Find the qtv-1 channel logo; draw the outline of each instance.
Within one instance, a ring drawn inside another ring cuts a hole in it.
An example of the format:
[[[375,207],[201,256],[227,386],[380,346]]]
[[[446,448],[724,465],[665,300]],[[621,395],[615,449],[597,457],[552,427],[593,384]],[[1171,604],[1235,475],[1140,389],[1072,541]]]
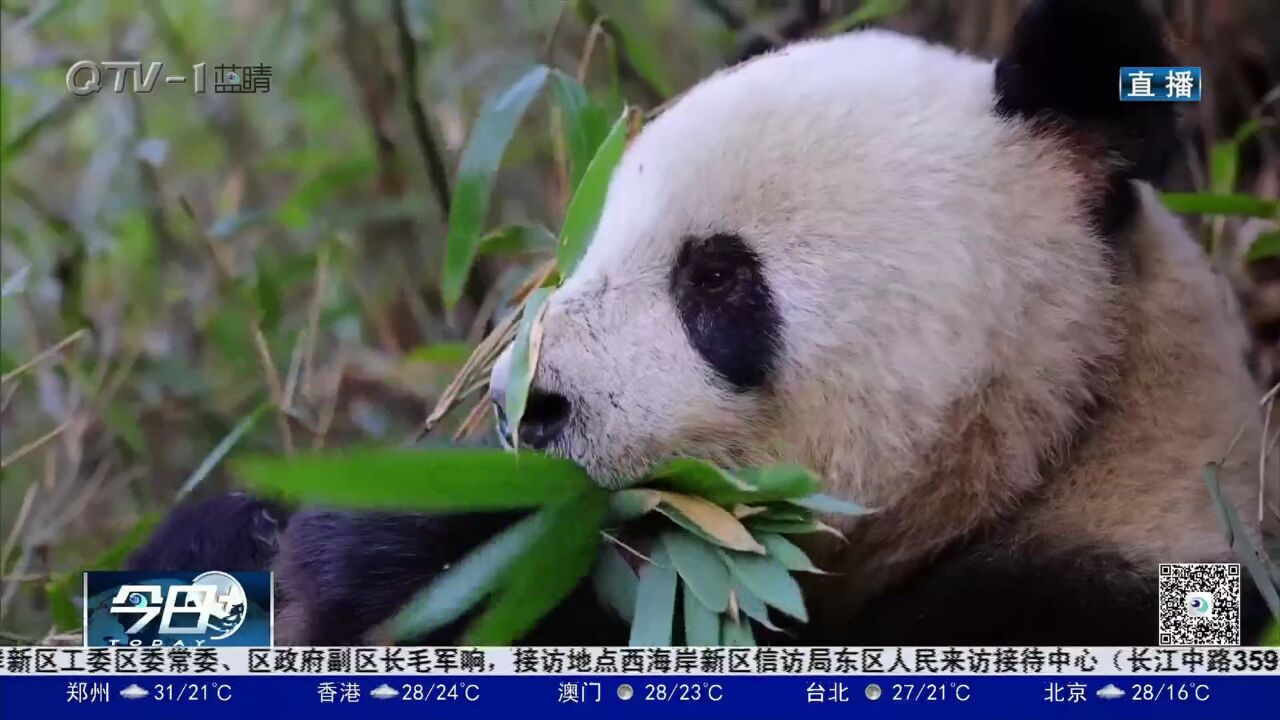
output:
[[[268,572],[146,572],[90,571],[85,573],[84,643],[89,647],[131,646],[136,647],[171,646],[270,646],[273,639],[272,573]]]

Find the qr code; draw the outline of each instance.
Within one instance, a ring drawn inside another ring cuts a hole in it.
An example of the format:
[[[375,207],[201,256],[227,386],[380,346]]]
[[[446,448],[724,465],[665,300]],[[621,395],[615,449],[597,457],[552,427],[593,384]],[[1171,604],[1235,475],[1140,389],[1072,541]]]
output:
[[[1241,578],[1239,563],[1212,563],[1188,564],[1160,564],[1159,569],[1159,645],[1192,646],[1226,646],[1239,645],[1241,636],[1240,607]]]

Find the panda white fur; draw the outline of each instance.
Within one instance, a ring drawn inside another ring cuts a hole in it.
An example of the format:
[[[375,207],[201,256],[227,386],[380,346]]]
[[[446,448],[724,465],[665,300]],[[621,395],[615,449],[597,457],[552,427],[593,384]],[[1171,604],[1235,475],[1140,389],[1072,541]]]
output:
[[[828,492],[881,510],[840,525],[848,540],[811,546],[818,565],[837,572],[806,587],[812,621],[772,640],[824,644],[1155,644],[1158,563],[1233,561],[1202,479],[1202,469],[1243,432],[1221,475],[1230,496],[1244,508],[1257,477],[1258,389],[1241,360],[1248,340],[1228,294],[1193,240],[1150,189],[1175,141],[1172,105],[1117,101],[1118,67],[1174,65],[1155,24],[1134,1],[1038,0],[1024,12],[1005,56],[992,63],[888,32],[868,31],[793,45],[716,74],[687,92],[634,138],[615,174],[593,244],[572,276],[551,296],[530,407],[520,428],[523,443],[575,459],[611,488],[627,486],[664,458],[690,454],[732,465],[794,460],[822,474]],[[285,641],[313,644],[353,643],[441,569],[510,518],[370,515],[309,511],[290,519],[277,563],[284,608],[276,628]],[[535,643],[625,642],[625,629],[581,589],[529,639]],[[1246,578],[1246,640],[1264,617]],[[506,358],[493,371],[494,398],[504,398]]]

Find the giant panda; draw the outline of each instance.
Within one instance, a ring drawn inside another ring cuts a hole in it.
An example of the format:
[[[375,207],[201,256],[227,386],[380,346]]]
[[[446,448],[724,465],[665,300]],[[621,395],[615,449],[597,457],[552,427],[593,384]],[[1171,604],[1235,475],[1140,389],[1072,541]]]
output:
[[[1136,1],[1036,0],[1024,10],[1005,53],[994,63],[879,29],[791,45],[715,74],[688,91],[633,138],[612,180],[594,241],[574,272],[548,300],[541,351],[519,437],[522,444],[574,459],[608,488],[627,487],[663,459],[687,454],[737,466],[783,461],[805,464],[824,477],[825,492],[875,507],[878,513],[837,522],[844,541],[816,542],[806,548],[829,575],[812,578],[805,590],[812,620],[766,640],[812,644],[971,645],[1156,645],[1158,564],[1235,561],[1202,478],[1203,467],[1235,446],[1220,472],[1227,495],[1243,510],[1258,479],[1259,388],[1245,367],[1246,334],[1230,295],[1196,244],[1151,188],[1176,145],[1173,105],[1117,101],[1118,67],[1175,65],[1156,23]],[[428,516],[305,509],[279,521],[277,638],[299,644],[360,644],[420,586],[513,519],[507,515]],[[526,639],[526,643],[625,644],[627,628],[583,585]],[[1244,579],[1244,638],[1255,638],[1266,613],[1248,579]],[[500,417],[511,364],[505,355],[493,370],[492,395]],[[422,640],[441,644],[458,639],[455,626]]]

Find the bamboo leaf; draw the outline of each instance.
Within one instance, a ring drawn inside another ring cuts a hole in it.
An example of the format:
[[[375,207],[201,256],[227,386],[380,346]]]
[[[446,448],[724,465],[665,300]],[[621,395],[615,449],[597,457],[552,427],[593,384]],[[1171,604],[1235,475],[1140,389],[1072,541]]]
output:
[[[859,516],[871,513],[872,511],[857,503],[839,498],[820,494],[815,494],[801,498],[788,501],[795,505],[812,511],[850,516]]]
[[[815,566],[804,551],[781,535],[776,533],[760,533],[756,537],[767,550],[767,556],[776,559],[789,570],[795,572],[807,572],[821,574],[827,574]]]
[[[748,527],[753,533],[770,532],[784,535],[803,534],[822,532],[830,535],[842,541],[846,541],[844,533],[836,528],[815,519],[811,519],[800,521],[757,519],[751,518],[748,523]]]
[[[527,550],[516,561],[493,601],[467,632],[463,643],[482,646],[511,645],[558,605],[589,572],[596,557],[607,498],[605,490],[594,487],[548,509],[544,529]]]
[[[473,351],[465,342],[440,342],[428,345],[418,346],[407,352],[404,356],[405,361],[432,365],[455,366],[462,366]]]
[[[1211,187],[1215,193],[1231,193],[1235,191],[1238,174],[1238,161],[1241,146],[1261,129],[1264,124],[1261,118],[1254,118],[1239,126],[1233,136],[1215,143],[1210,151]]]
[[[807,616],[800,588],[785,566],[776,559],[743,553],[720,550],[734,577],[740,581],[746,589],[751,591],[768,605],[802,621],[807,621]]]
[[[598,21],[605,32],[619,47],[620,63],[625,63],[633,74],[653,93],[664,99],[671,96],[672,90],[663,65],[660,47],[657,43],[655,31],[644,12],[638,11],[642,4],[617,0],[590,0],[577,5],[581,15],[587,26]]]
[[[390,631],[399,642],[406,642],[445,626],[461,617],[495,588],[501,577],[544,530],[548,522],[547,511],[543,510],[527,517],[509,527],[442,573],[426,588],[418,592],[392,622]]]
[[[1254,117],[1239,126],[1231,139],[1236,145],[1242,145],[1258,133],[1265,128],[1269,128],[1275,125],[1276,121],[1272,118]]]
[[[665,463],[652,473],[652,478],[664,486],[681,493],[702,498],[719,505],[728,505],[745,497],[753,497],[758,490],[755,486],[712,463],[700,459],[683,457],[673,459]]]
[[[747,520],[747,526],[752,532],[757,533],[800,534],[807,534],[822,531],[822,525],[813,519],[800,521],[760,519],[753,517]]]
[[[1270,219],[1280,218],[1280,202],[1271,199],[1241,194],[1186,193],[1164,193],[1161,197],[1166,206],[1174,212],[1189,214],[1213,214],[1232,215]]]
[[[782,500],[799,499],[813,495],[821,487],[817,477],[801,466],[787,463],[759,468],[748,468],[729,471],[702,460],[691,458],[678,458],[668,462],[653,472],[654,479],[664,486],[688,495],[698,496],[718,505],[731,506],[738,504],[755,505]]]
[[[719,542],[696,524],[690,520],[679,511],[672,507],[664,505],[659,505],[659,511],[678,526],[688,532],[712,545],[720,546]]]
[[[1238,169],[1238,156],[1239,146],[1229,139],[1214,144],[1210,151],[1210,161],[1211,187],[1214,193],[1232,193],[1235,188]]]
[[[610,495],[609,504],[610,513],[609,518],[610,522],[617,524],[628,522],[657,508],[662,499],[661,493],[655,490],[640,488],[617,491]]]
[[[624,109],[591,160],[568,206],[558,245],[557,257],[560,276],[566,278],[570,276],[587,249],[595,232],[605,202],[612,173],[622,157],[626,143],[628,127],[628,112]]]
[[[656,509],[681,526],[698,531],[701,537],[715,544],[728,548],[747,552],[763,554],[765,550],[751,535],[743,524],[729,512],[718,506],[700,498],[663,491],[659,491],[663,500]]]
[[[721,618],[721,636],[724,646],[755,646],[755,640],[748,620],[744,618],[736,621],[726,616]]]
[[[656,43],[647,34],[636,32],[632,27],[625,27],[609,18],[605,18],[602,24],[604,28],[622,47],[622,51],[638,75],[643,78],[650,88],[663,99],[670,97],[672,93],[671,85],[666,78],[660,59],[661,54]]]
[[[592,102],[583,86],[574,78],[556,70],[551,77],[557,103],[561,110],[565,143],[569,157],[571,190],[576,190],[590,162],[607,133],[608,121],[603,109]]]
[[[485,236],[481,239],[478,251],[479,255],[501,255],[551,253],[555,251],[557,240],[554,234],[543,225],[534,223],[524,223],[505,226]]]
[[[767,507],[765,511],[752,519],[757,521],[778,522],[805,522],[814,519],[812,511],[802,507],[788,503],[782,504],[773,504]]]
[[[519,448],[519,426],[525,410],[530,386],[535,372],[542,334],[542,321],[547,299],[553,290],[549,288],[539,288],[531,293],[525,303],[522,315],[512,347],[511,367],[504,408],[513,446]]]
[[[629,644],[635,646],[671,646],[677,576],[675,569],[664,549],[660,545],[655,548],[652,556],[655,562],[647,564],[641,568],[636,598],[636,611],[631,629]]]
[[[1231,502],[1223,493],[1218,475],[1219,469],[1218,463],[1210,463],[1204,467],[1204,481],[1217,508],[1228,542],[1242,564],[1248,572],[1274,617],[1280,620],[1280,584],[1274,579],[1280,576],[1270,562],[1254,547]]]
[[[82,627],[83,621],[82,613],[73,600],[74,593],[65,583],[55,582],[47,582],[45,586],[45,593],[56,628],[61,631],[71,631]]]
[[[593,584],[600,598],[617,612],[622,619],[629,623],[633,622],[638,586],[638,579],[635,573],[614,547],[604,546],[600,551],[593,574]]]
[[[182,500],[202,482],[232,449],[254,426],[261,417],[274,406],[268,402],[259,405],[256,409],[240,420],[232,429],[210,452],[186,480],[175,495],[175,502]]]
[[[279,275],[270,268],[260,266],[254,284],[248,293],[246,299],[256,311],[262,328],[269,333],[276,328],[282,315],[284,303]]]
[[[686,586],[701,603],[717,614],[727,609],[730,586],[730,577],[728,568],[712,547],[697,537],[681,531],[664,531],[661,536],[663,546]]]
[[[1273,621],[1265,632],[1259,644],[1266,647],[1280,647],[1280,621]]]
[[[291,458],[257,457],[245,458],[232,463],[234,470],[250,488],[311,503],[339,507],[409,511],[474,511],[533,507],[557,501],[595,486],[584,470],[572,461],[533,452],[515,454],[499,450],[448,449],[425,451],[385,449],[377,450],[345,450]]]
[[[548,74],[547,67],[537,65],[503,92],[489,99],[482,108],[462,153],[450,209],[442,283],[442,293],[447,306],[452,307],[460,298],[476,252],[482,228],[487,219],[489,199],[495,174],[515,130],[529,105],[542,88]]]
[[[817,476],[802,466],[788,463],[757,468],[748,468],[737,471],[740,477],[757,488],[755,502],[764,502],[776,500],[788,500],[808,497],[819,491],[821,484]]]
[[[766,604],[757,595],[745,587],[739,579],[734,578],[731,591],[736,604],[743,614],[771,630],[778,631],[781,630],[771,621]]]
[[[683,585],[683,594],[682,607],[684,623],[685,645],[704,647],[716,646],[720,644],[720,616],[701,602],[686,581]]]
[[[1280,231],[1271,231],[1260,234],[1251,245],[1246,254],[1246,258],[1250,263],[1270,258],[1280,257]]]

